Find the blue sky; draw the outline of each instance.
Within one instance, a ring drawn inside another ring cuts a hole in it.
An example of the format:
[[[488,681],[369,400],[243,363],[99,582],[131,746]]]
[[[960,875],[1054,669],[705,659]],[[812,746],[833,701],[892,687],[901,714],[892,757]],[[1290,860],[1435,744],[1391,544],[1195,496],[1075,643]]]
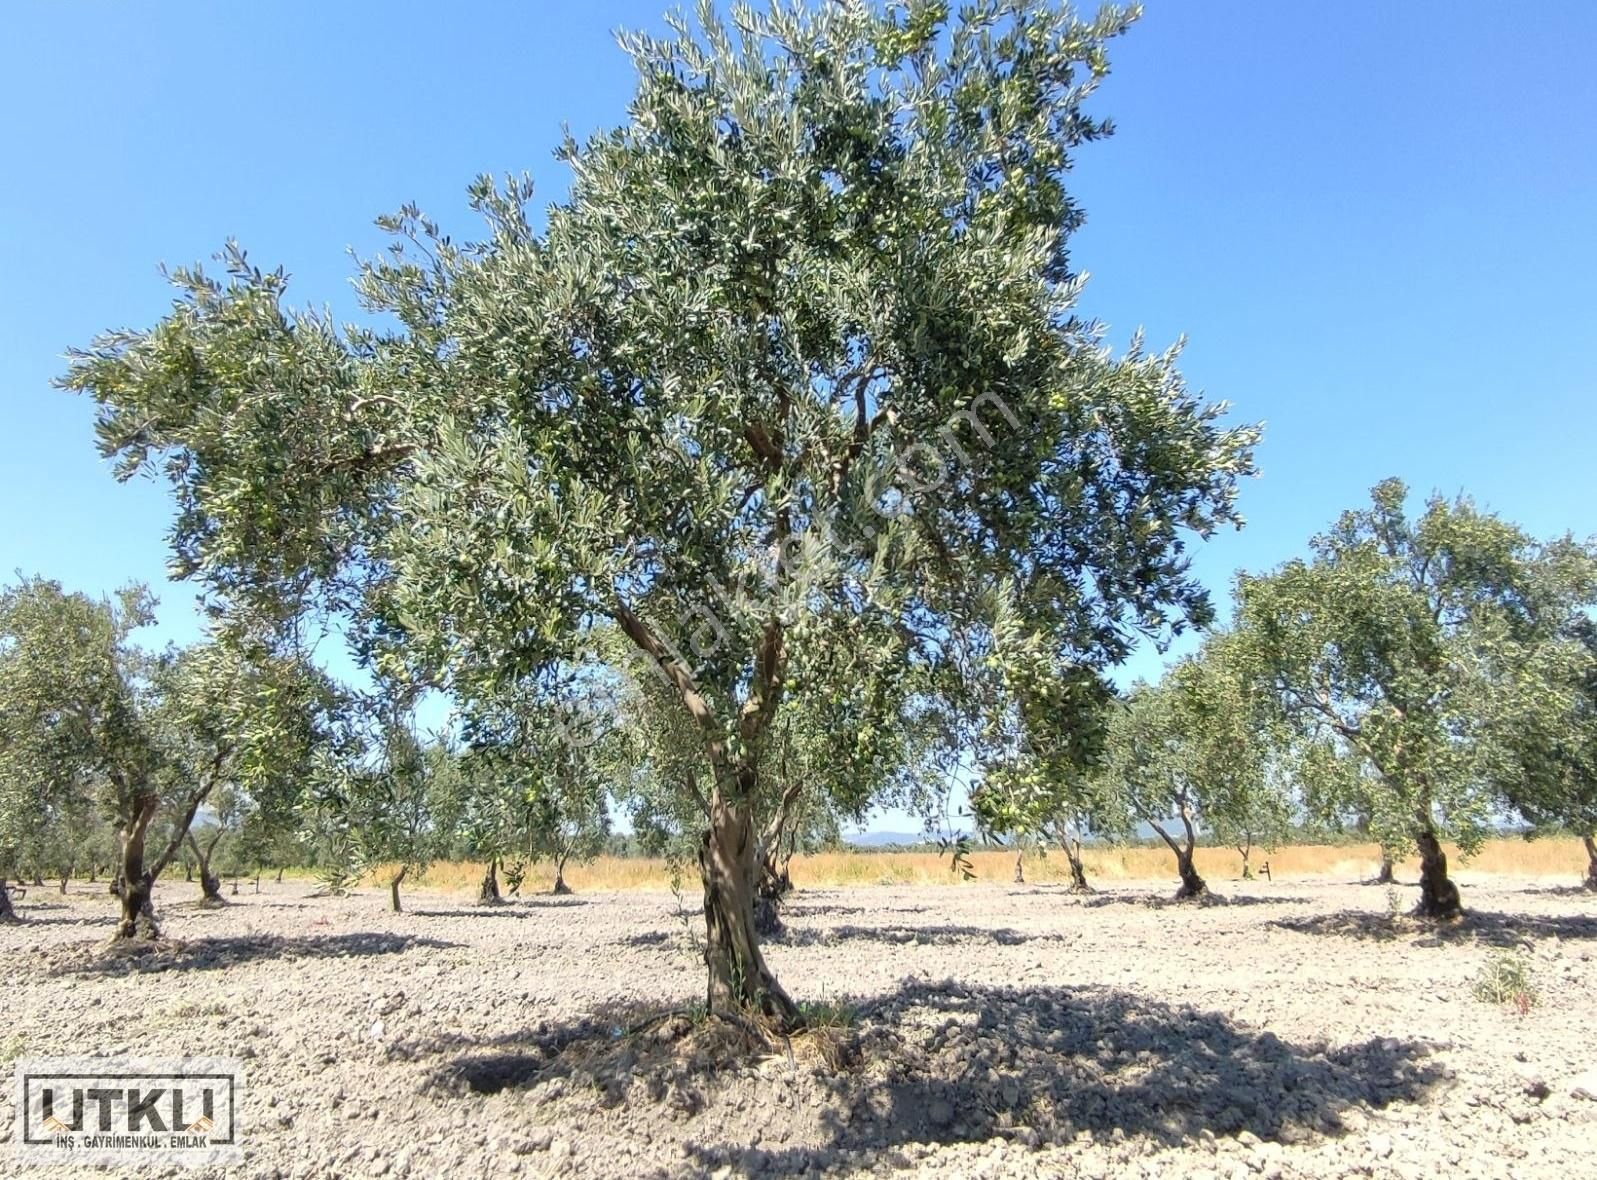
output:
[[[1094,103],[1117,121],[1118,135],[1079,154],[1075,190],[1089,215],[1073,256],[1091,274],[1082,305],[1121,343],[1140,325],[1154,346],[1186,333],[1188,381],[1266,427],[1260,475],[1243,492],[1249,527],[1204,546],[1195,568],[1223,599],[1233,570],[1275,566],[1380,478],[1396,473],[1420,491],[1466,492],[1537,533],[1597,533],[1593,357],[1597,331],[1597,6],[1570,0],[1526,6],[1432,0],[1410,4],[1156,3],[1113,51],[1114,71]],[[450,4],[121,5],[64,1],[12,6],[0,52],[0,573],[41,572],[92,592],[135,578],[161,583],[169,505],[158,485],[117,486],[93,449],[89,406],[49,388],[65,349],[110,326],[147,326],[169,299],[155,268],[207,258],[231,235],[261,264],[288,268],[295,298],[353,314],[347,251],[376,248],[372,217],[413,199],[462,237],[472,233],[462,189],[477,172],[532,171],[545,202],[562,196],[566,177],[551,156],[564,122],[579,135],[621,120],[632,79],[611,30],[658,26],[662,0]],[[165,588],[162,633],[178,639],[195,633],[186,589]],[[1158,656],[1144,653],[1129,674],[1156,673]]]

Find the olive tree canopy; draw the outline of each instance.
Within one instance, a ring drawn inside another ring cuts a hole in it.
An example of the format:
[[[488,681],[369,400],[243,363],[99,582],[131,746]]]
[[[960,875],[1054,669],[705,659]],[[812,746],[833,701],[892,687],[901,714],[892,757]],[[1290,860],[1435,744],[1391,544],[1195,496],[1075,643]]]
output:
[[[349,328],[284,305],[284,275],[251,268],[234,248],[225,280],[181,270],[172,312],[151,330],[110,335],[75,357],[64,383],[97,399],[101,443],[127,473],[149,465],[168,474],[177,498],[176,561],[220,591],[285,606],[312,602],[353,612],[363,653],[447,681],[461,696],[570,657],[596,622],[613,623],[657,669],[699,735],[709,772],[702,851],[711,1007],[744,1006],[791,1024],[798,1012],[763,962],[752,923],[756,836],[749,804],[792,654],[817,630],[851,626],[892,676],[943,666],[973,626],[972,598],[1004,577],[1017,581],[1034,629],[1088,664],[1117,657],[1135,635],[1208,610],[1186,567],[1185,538],[1233,519],[1236,480],[1250,471],[1254,430],[1230,428],[1181,382],[1173,354],[1112,353],[1075,309],[1081,289],[1068,249],[1082,216],[1066,185],[1076,149],[1110,130],[1083,105],[1107,71],[1105,46],[1135,15],[1112,7],[1086,22],[1053,3],[917,3],[734,7],[725,21],[707,4],[668,38],[622,37],[639,79],[624,125],[562,148],[573,186],[539,226],[527,213],[528,182],[476,180],[469,192],[488,229],[479,241],[458,244],[412,207],[382,222],[398,237],[391,254],[362,265],[358,290],[385,326]]]

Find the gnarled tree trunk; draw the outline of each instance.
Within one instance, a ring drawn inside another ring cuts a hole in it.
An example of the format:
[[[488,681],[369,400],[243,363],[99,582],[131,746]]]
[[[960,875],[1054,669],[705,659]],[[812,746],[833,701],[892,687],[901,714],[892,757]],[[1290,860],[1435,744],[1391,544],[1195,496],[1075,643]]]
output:
[[[280,866],[277,871],[276,878],[276,884],[281,885],[283,882],[284,868]]]
[[[1421,860],[1421,898],[1414,912],[1416,916],[1434,920],[1450,921],[1463,916],[1459,891],[1448,875],[1447,858],[1433,829],[1426,823],[1415,837]]]
[[[20,920],[13,906],[3,874],[0,874],[0,922],[14,922]]]
[[[710,822],[702,840],[699,857],[704,891],[704,908],[707,933],[705,955],[708,972],[707,1005],[711,1011],[758,1012],[784,1032],[801,1026],[803,1017],[764,962],[755,923],[756,879],[755,837],[747,804],[726,801],[718,787],[710,800]],[[749,788],[753,783],[753,768],[744,768],[739,776]],[[743,790],[745,800],[753,792]]]
[[[1393,862],[1390,854],[1383,849],[1378,875],[1366,883],[1373,885],[1391,885],[1396,883]]]
[[[1087,894],[1095,892],[1086,877],[1081,851],[1081,839],[1072,833],[1071,835],[1060,838],[1059,842],[1068,862],[1071,878],[1069,892],[1079,894]]]
[[[569,855],[569,851],[563,851],[557,854],[555,879],[551,891],[555,895],[570,895],[573,891],[564,879],[563,871]]]
[[[1583,838],[1584,845],[1588,855],[1588,868],[1584,883],[1584,887],[1589,890],[1597,891],[1597,838],[1592,835],[1588,835]]]
[[[1024,884],[1025,880],[1024,876],[1023,861],[1023,849],[1017,846],[1015,856],[1013,879],[1013,884]]]
[[[1206,883],[1196,870],[1194,862],[1196,831],[1185,803],[1179,806],[1178,815],[1184,827],[1184,842],[1179,844],[1156,822],[1149,820],[1150,826],[1164,841],[1176,856],[1178,873],[1181,884],[1175,896],[1178,901],[1202,897],[1208,892]]]
[[[497,871],[498,865],[498,856],[491,856],[486,867],[479,891],[478,904],[488,906],[501,904],[503,900],[500,890]]]
[[[793,809],[801,792],[801,782],[789,780],[789,784],[784,790],[759,842],[759,863],[760,869],[758,893],[760,901],[771,903],[767,908],[773,930],[780,925],[776,904],[793,889],[789,868],[796,844],[796,831],[792,831],[794,816]]]
[[[121,913],[114,937],[118,941],[129,940],[152,941],[160,937],[152,902],[154,875],[146,869],[144,856],[146,837],[158,805],[158,796],[152,792],[138,796],[133,816],[122,834],[122,859],[119,871]]]
[[[408,872],[408,866],[404,866],[393,878],[390,883],[391,911],[395,913],[403,912],[400,897],[400,887]]]
[[[213,835],[209,842],[203,847],[197,842],[190,831],[186,837],[197,861],[202,889],[201,905],[208,907],[219,907],[228,904],[221,894],[219,878],[211,871],[210,863],[219,834]]]
[[[1176,895],[1177,899],[1189,899],[1199,897],[1207,893],[1207,885],[1195,868],[1192,850],[1190,848],[1178,854],[1178,868],[1181,884]]]

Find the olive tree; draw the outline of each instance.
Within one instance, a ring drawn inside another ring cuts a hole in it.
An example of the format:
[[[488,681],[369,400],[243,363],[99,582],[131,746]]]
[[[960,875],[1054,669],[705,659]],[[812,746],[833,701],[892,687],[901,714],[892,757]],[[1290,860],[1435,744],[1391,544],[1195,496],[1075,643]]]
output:
[[[445,845],[449,832],[436,821],[439,811],[447,813],[458,796],[458,756],[441,736],[424,735],[418,727],[407,691],[386,685],[380,694],[364,703],[363,739],[322,755],[311,798],[305,804],[322,843],[323,867],[332,884],[330,892],[345,893],[345,883],[385,870],[391,911],[402,912],[401,887],[408,877],[422,875]]]
[[[1328,532],[1313,539],[1309,559],[1290,561],[1275,573],[1238,580],[1238,631],[1258,657],[1259,685],[1300,739],[1343,751],[1355,764],[1351,772],[1326,760],[1332,790],[1321,793],[1369,816],[1370,828],[1390,854],[1419,850],[1421,865],[1419,915],[1436,919],[1456,918],[1463,910],[1441,841],[1451,837],[1468,856],[1490,833],[1495,801],[1505,786],[1492,773],[1506,768],[1493,739],[1503,732],[1499,698],[1484,689],[1489,678],[1504,668],[1522,667],[1526,654],[1568,620],[1565,592],[1552,593],[1547,563],[1585,562],[1573,545],[1540,546],[1515,526],[1476,508],[1467,498],[1431,498],[1413,519],[1405,512],[1406,487],[1391,478],[1374,487],[1369,507],[1345,512]]]
[[[152,620],[153,601],[143,587],[130,586],[110,601],[67,592],[57,583],[34,577],[0,591],[0,781],[7,782],[8,828],[17,831],[19,815],[75,805],[74,800],[91,798],[119,823],[122,916],[117,929],[121,938],[156,935],[148,897],[153,878],[145,869],[145,838],[160,802],[161,750],[150,719],[156,659],[132,642],[132,633]]]
[[[134,643],[132,633],[152,620],[153,600],[143,587],[129,587],[111,601],[65,592],[57,583],[32,578],[0,593],[0,780],[18,784],[17,797],[31,810],[92,807],[111,817],[118,828],[119,853],[113,889],[122,901],[119,938],[154,938],[159,934],[150,900],[154,882],[182,850],[198,811],[226,785],[243,792],[305,759],[305,750],[323,734],[326,679],[301,658],[240,630],[221,640],[153,654]],[[158,835],[153,854],[146,847]]]
[[[800,1014],[765,963],[754,926],[758,836],[752,804],[793,658],[817,634],[854,626],[887,666],[938,665],[970,619],[977,589],[1017,575],[1085,663],[1104,658],[1131,627],[1155,627],[1204,599],[1186,570],[1183,537],[1232,517],[1236,478],[1251,470],[1252,429],[1231,429],[1181,382],[1173,354],[1112,353],[1075,308],[1082,287],[1068,249],[1082,215],[1065,185],[1077,148],[1110,129],[1084,105],[1107,71],[1106,45],[1134,14],[1108,7],[1088,22],[1051,3],[916,3],[735,8],[726,22],[707,3],[668,37],[623,36],[639,82],[624,125],[562,149],[573,187],[538,226],[527,214],[528,182],[477,180],[469,195],[488,225],[482,240],[458,244],[412,207],[382,222],[398,236],[392,253],[362,265],[358,290],[385,327],[342,329],[324,315],[285,308],[283,273],[254,269],[233,249],[226,279],[178,270],[178,300],[155,329],[109,335],[74,357],[64,385],[95,397],[101,444],[126,473],[154,466],[177,492],[176,564],[220,592],[284,604],[318,599],[354,613],[364,652],[447,684],[463,699],[570,658],[595,624],[614,625],[663,678],[697,736],[706,774],[672,784],[700,815],[709,1003],[795,1024]]]
[[[1582,838],[1588,858],[1583,887],[1597,892],[1597,628],[1583,610],[1590,588],[1585,593],[1566,596],[1575,609],[1566,626],[1525,652],[1503,644],[1494,649],[1512,653],[1511,659],[1489,671],[1483,693],[1493,730],[1489,764],[1491,777],[1509,805],[1530,823],[1532,835],[1559,830]]]
[[[984,719],[975,748],[982,775],[971,793],[972,811],[983,833],[1014,837],[1017,847],[1016,880],[1021,881],[1020,849],[1027,840],[1054,842],[1064,853],[1071,871],[1071,892],[1091,892],[1082,857],[1082,842],[1091,833],[1111,830],[1118,798],[1102,794],[1107,780],[1095,772],[1101,761],[1112,690],[1095,669],[1064,661],[1059,650],[1027,626],[1008,586],[995,595],[992,642],[982,666]]]
[[[1263,724],[1265,717],[1252,695],[1243,652],[1233,635],[1211,635],[1198,655],[1176,662],[1157,685],[1137,685],[1124,703],[1111,711],[1099,795],[1115,809],[1123,835],[1142,823],[1151,828],[1175,855],[1181,884],[1177,898],[1197,898],[1207,893],[1207,884],[1195,868],[1194,855],[1199,834],[1206,829],[1224,836],[1241,828],[1264,829],[1268,817],[1285,811],[1284,780],[1271,767],[1274,742]]]
[[[485,819],[495,820],[496,850],[519,857],[548,858],[554,869],[553,893],[570,893],[563,871],[571,858],[590,859],[603,850],[610,831],[609,802],[612,796],[629,794],[628,783],[643,761],[633,731],[620,717],[612,676],[603,666],[563,667],[466,707],[465,732],[475,768],[471,776],[487,788],[482,797]]]

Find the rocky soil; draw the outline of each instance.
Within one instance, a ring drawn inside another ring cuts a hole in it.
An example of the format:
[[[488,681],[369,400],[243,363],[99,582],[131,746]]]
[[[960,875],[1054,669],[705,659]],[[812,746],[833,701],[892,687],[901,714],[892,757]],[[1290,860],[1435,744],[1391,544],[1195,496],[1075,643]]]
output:
[[[1463,876],[1470,921],[1440,932],[1388,917],[1416,893],[1324,881],[1222,883],[1230,905],[1163,906],[1164,882],[1079,899],[1054,886],[869,887],[796,893],[767,956],[788,989],[833,1026],[757,1052],[744,1031],[696,1013],[704,978],[693,948],[701,918],[665,891],[533,899],[485,910],[455,896],[412,894],[409,913],[391,915],[379,890],[344,899],[310,898],[307,884],[267,885],[214,912],[191,904],[197,886],[161,885],[156,898],[171,945],[133,958],[104,952],[113,912],[101,889],[30,892],[21,925],[0,926],[0,1067],[6,1073],[0,1175],[65,1175],[63,1168],[22,1170],[11,1156],[11,1059],[44,1054],[231,1054],[247,1059],[243,1114],[247,1159],[231,1176],[347,1177],[907,1175],[1051,1177],[1571,1177],[1597,1174],[1597,898],[1538,881]],[[1472,986],[1490,956],[1506,950],[1524,957],[1540,1001],[1528,1009],[1479,1001]]]

